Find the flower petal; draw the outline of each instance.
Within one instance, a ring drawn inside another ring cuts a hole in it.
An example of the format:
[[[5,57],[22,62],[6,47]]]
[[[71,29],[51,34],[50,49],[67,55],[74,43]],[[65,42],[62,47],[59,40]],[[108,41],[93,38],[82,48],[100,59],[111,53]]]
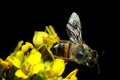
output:
[[[23,62],[25,57],[24,58],[24,53],[22,51],[18,51],[15,53],[15,57],[21,61],[22,62]]]
[[[29,56],[27,60],[29,64],[34,65],[40,62],[41,62],[41,53],[35,49],[32,49]]]
[[[6,60],[14,65],[15,67],[20,68],[21,68],[21,64],[22,62],[18,59],[12,55],[11,55],[9,56],[8,56]]]
[[[70,72],[66,78],[67,79],[73,80],[77,80],[77,77],[75,75],[77,74],[78,70],[79,69],[77,69],[73,70],[71,73]]]
[[[40,64],[36,64],[33,69],[32,73],[35,74],[37,74],[39,72],[43,72],[44,70],[44,64],[42,63],[38,63]]]
[[[31,49],[34,47],[33,46],[31,43],[27,42],[22,46],[21,51],[25,52],[29,50],[28,49],[32,48]]]
[[[34,43],[35,47],[38,47],[43,44],[44,44],[43,39],[43,37],[48,37],[48,34],[44,32],[40,31],[35,31],[33,38],[33,45]]]
[[[13,52],[13,53],[19,50],[20,50],[21,47],[24,42],[22,39],[21,41],[19,41],[16,47]]]
[[[63,59],[55,59],[54,63],[53,61],[52,69],[52,73],[58,74],[59,77],[62,73],[63,73],[65,68],[65,64]]]
[[[28,78],[28,75],[26,75],[21,71],[23,70],[17,70],[15,73],[15,75],[19,78],[23,78],[24,79]]]
[[[77,80],[77,78],[74,74],[73,76],[71,76],[70,80]]]

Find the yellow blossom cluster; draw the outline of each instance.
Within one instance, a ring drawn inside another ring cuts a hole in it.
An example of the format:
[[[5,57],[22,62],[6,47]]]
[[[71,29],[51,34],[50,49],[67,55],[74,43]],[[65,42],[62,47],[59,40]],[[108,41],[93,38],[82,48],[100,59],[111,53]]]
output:
[[[67,75],[69,76],[63,77],[62,76],[62,75],[65,69],[65,61],[62,59],[55,58],[51,50],[50,50],[54,44],[55,43],[60,41],[60,39],[57,35],[57,34],[52,26],[50,25],[51,26],[46,26],[46,27],[45,31],[35,31],[33,38],[33,42],[32,43],[28,42],[24,42],[23,40],[18,42],[18,44],[13,52],[4,60],[0,58],[0,79],[3,80],[36,80],[77,80],[76,73],[77,75],[78,69],[73,70],[72,72]],[[51,56],[51,59],[44,59],[44,55],[47,55],[48,53],[50,58]]]

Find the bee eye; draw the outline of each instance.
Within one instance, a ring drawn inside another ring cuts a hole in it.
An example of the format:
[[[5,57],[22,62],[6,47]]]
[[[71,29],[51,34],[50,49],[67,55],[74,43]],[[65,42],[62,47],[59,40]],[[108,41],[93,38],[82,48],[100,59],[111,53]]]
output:
[[[84,58],[84,54],[82,50],[78,49],[76,49],[76,55],[75,53],[76,58],[80,59]]]
[[[92,53],[92,55],[94,58],[97,57],[97,52],[93,50]]]

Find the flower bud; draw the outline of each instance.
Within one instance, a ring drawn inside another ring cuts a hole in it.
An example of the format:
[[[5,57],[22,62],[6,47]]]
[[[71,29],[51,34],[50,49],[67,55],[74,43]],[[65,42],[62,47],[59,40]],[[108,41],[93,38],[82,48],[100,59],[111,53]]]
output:
[[[23,45],[22,46],[21,51],[26,52],[31,48],[32,50],[33,46],[31,43],[27,42]]]

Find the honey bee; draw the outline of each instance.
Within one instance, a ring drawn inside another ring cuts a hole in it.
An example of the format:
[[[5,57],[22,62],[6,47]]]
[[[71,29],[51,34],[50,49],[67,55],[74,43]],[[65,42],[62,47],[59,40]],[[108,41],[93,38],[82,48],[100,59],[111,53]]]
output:
[[[51,50],[52,50],[53,53],[56,58],[61,58],[65,60],[66,61],[71,61],[76,63],[80,65],[85,65],[89,67],[90,67],[94,66],[97,62],[98,56],[97,52],[88,46],[82,39],[82,29],[79,16],[78,15],[76,12],[73,12],[70,17],[67,24],[66,25],[66,30],[69,37],[69,40],[62,40],[58,43],[54,44]]]

